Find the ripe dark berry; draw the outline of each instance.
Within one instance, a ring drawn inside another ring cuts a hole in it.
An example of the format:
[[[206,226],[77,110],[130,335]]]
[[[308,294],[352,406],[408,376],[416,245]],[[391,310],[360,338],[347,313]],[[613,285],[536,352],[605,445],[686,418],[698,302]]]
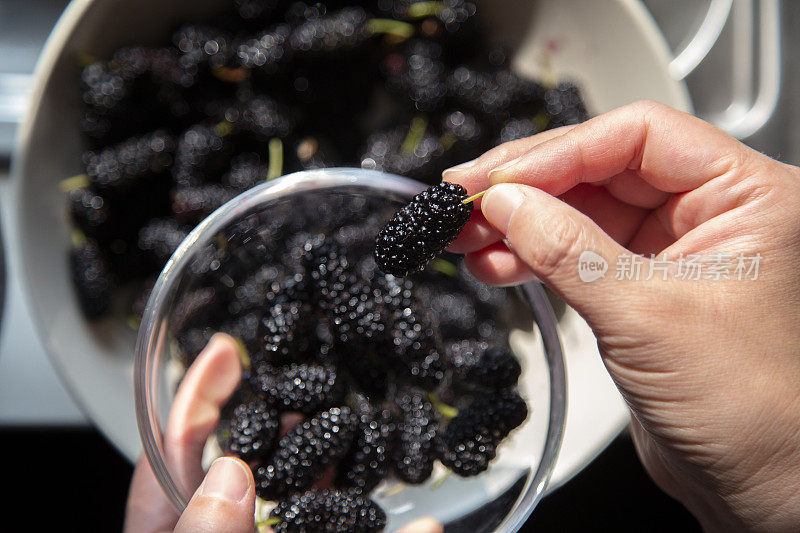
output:
[[[145,180],[168,171],[173,159],[174,141],[171,135],[164,131],[158,131],[129,139],[115,146],[104,149],[98,153],[90,152],[84,155],[84,159],[86,166],[86,173],[93,187],[99,191],[123,192],[141,183]]]
[[[442,48],[437,44],[423,39],[415,39],[409,43],[403,53],[391,54],[384,59],[382,67],[387,78],[387,85],[390,90],[397,91],[405,95],[417,110],[423,112],[432,112],[437,110],[442,104],[447,94],[446,67],[442,60]]]
[[[225,112],[225,119],[233,124],[246,135],[252,136],[254,141],[261,146],[274,137],[283,138],[289,135],[294,130],[294,121],[290,112],[275,100],[265,96],[256,96],[238,104]]]
[[[495,456],[497,445],[515,428],[522,424],[528,413],[525,401],[515,392],[503,392],[477,396],[468,407],[459,411],[458,415],[450,421],[444,430],[440,431],[437,446],[441,462],[456,473],[463,476],[472,476],[484,471]]]
[[[345,250],[334,241],[321,234],[307,241],[303,249],[300,259],[308,281],[310,290],[322,296],[319,303],[323,310],[327,309],[328,303],[327,295],[329,295],[333,284],[345,273],[349,265]]]
[[[212,67],[220,67],[229,65],[234,52],[232,48],[232,38],[221,29],[199,24],[186,24],[173,34],[173,43],[183,55],[184,64],[201,65],[208,65]]]
[[[550,120],[548,128],[552,128],[580,123],[588,119],[588,115],[579,90],[574,84],[566,83],[560,83],[557,87],[549,89],[544,93],[543,97],[545,104],[545,110]]]
[[[271,458],[256,470],[254,474],[257,494],[262,498],[268,500],[277,500],[295,492],[307,490],[320,478],[329,465],[344,457],[352,444],[358,422],[357,416],[347,407],[336,407],[323,412],[299,424],[278,441],[277,447]]]
[[[111,300],[112,281],[109,270],[109,266],[98,244],[91,239],[87,239],[81,246],[72,248],[70,252],[69,263],[73,282],[78,294],[79,303],[85,316],[91,319],[100,317],[108,310]]]
[[[380,410],[373,408],[368,408],[359,414],[359,423],[353,447],[337,466],[337,477],[335,483],[338,487],[352,489],[362,494],[367,494],[379,484],[387,474],[390,467],[390,452],[396,427],[388,410]]]
[[[410,126],[400,126],[387,131],[380,131],[372,134],[367,138],[366,145],[361,155],[361,168],[374,169],[405,176],[430,184],[437,183],[441,178],[441,173],[448,165],[445,149],[440,136],[427,127],[425,119],[417,117]]]
[[[184,186],[199,185],[203,183],[217,181],[228,166],[230,159],[231,145],[223,135],[219,128],[205,124],[198,124],[187,129],[178,139],[172,171],[173,178],[176,184]]]
[[[256,37],[240,44],[236,49],[237,60],[242,67],[252,69],[260,74],[271,75],[275,74],[290,57],[290,51],[287,46],[287,42],[290,32],[290,26],[283,24],[269,29]]]
[[[289,45],[296,54],[301,55],[327,54],[344,51],[355,48],[370,38],[372,34],[367,28],[368,15],[361,7],[351,7],[343,9],[332,14],[308,20],[293,30],[289,38]]]
[[[197,224],[218,208],[237,195],[237,191],[218,184],[206,184],[204,185],[178,187],[173,190],[171,210],[177,220],[186,223]]]
[[[163,265],[186,237],[188,234],[188,230],[173,219],[153,219],[140,230],[138,238],[138,246],[141,250],[149,253],[153,255],[156,261]]]
[[[521,369],[518,359],[509,351],[497,348],[488,348],[486,344],[481,342],[472,340],[452,344],[447,351],[447,363],[454,373],[454,380],[476,386],[499,390],[515,386],[521,373]]]
[[[383,229],[377,238],[375,252],[376,263],[383,271],[396,276],[406,276],[411,273],[422,270],[426,264],[453,242],[470,218],[471,206],[463,203],[467,196],[467,191],[461,185],[443,182],[424,191],[413,198],[410,204],[401,209]]]
[[[102,196],[95,193],[87,188],[78,188],[69,191],[68,195],[71,219],[74,225],[81,230],[88,236],[93,237],[101,237],[108,235],[111,215],[108,203]]]
[[[512,118],[504,123],[497,138],[494,142],[494,145],[498,145],[532,136],[538,133],[542,130],[533,118]]]
[[[251,402],[238,405],[234,410],[227,427],[226,443],[228,451],[245,461],[260,459],[270,452],[277,436],[280,424],[279,411],[269,407],[265,401],[256,400]]]
[[[98,61],[91,64],[84,68],[81,79],[84,86],[83,101],[86,105],[101,114],[113,113],[118,107],[129,96],[130,88],[124,77],[113,72],[109,67],[107,63]]]
[[[406,307],[394,308],[391,324],[390,336],[394,354],[405,369],[405,373],[398,370],[397,374],[400,379],[406,379],[429,390],[434,388],[444,379],[444,366],[438,348],[439,340],[430,318],[425,308],[418,302],[414,301]]]
[[[386,524],[386,514],[379,506],[367,497],[349,491],[327,490],[315,490],[293,495],[278,504],[269,515],[280,520],[273,528],[276,533],[309,533],[313,531],[321,533],[372,533],[382,531]]]
[[[243,191],[251,188],[267,179],[267,166],[263,164],[259,155],[253,152],[245,152],[233,158],[231,162],[230,171],[222,177],[222,183],[236,190]]]
[[[322,410],[341,403],[345,394],[345,384],[336,367],[329,365],[323,365],[303,363],[293,363],[287,367],[278,369],[273,373],[269,373],[261,376],[260,381],[263,397],[282,411],[295,411],[308,415],[312,415]]]
[[[428,479],[432,473],[434,457],[434,442],[439,426],[435,411],[424,390],[412,388],[404,388],[398,391],[395,401],[399,411],[397,422],[397,434],[392,451],[392,456],[394,471],[402,480],[412,484],[419,484]]]
[[[310,329],[310,317],[306,316],[303,305],[296,301],[286,301],[277,303],[269,308],[260,323],[258,336],[261,340],[261,355],[265,361],[280,364],[293,362],[307,353],[310,345],[309,333]]]

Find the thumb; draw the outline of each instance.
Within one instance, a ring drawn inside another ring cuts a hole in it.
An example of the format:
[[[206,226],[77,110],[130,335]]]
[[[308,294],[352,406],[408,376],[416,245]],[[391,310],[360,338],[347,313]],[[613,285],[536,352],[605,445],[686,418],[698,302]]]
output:
[[[229,532],[234,533],[252,533],[254,529],[255,497],[255,486],[251,471],[245,463],[238,459],[227,457],[223,457],[214,461],[200,486],[195,493],[181,516],[175,529],[176,533],[198,532],[203,533]]]
[[[519,184],[505,183],[492,186],[481,200],[481,209],[485,217],[503,236],[507,246],[540,280],[552,288],[593,326],[600,326],[614,315],[615,311],[630,303],[630,291],[619,291],[612,269],[621,254],[632,255],[609,236],[587,216],[560,200],[536,188]]]

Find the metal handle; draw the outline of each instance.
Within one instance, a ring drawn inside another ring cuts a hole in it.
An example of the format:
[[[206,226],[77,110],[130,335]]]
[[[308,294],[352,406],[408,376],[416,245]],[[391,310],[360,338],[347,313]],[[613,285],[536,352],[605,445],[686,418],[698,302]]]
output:
[[[717,41],[727,23],[731,19],[733,58],[731,80],[732,100],[724,111],[704,117],[733,136],[743,138],[753,135],[770,119],[777,105],[780,93],[781,75],[781,43],[780,0],[711,0],[708,11],[697,32],[681,52],[677,53],[669,66],[670,74],[677,80],[683,79],[700,65]],[[753,79],[757,79],[755,92]]]

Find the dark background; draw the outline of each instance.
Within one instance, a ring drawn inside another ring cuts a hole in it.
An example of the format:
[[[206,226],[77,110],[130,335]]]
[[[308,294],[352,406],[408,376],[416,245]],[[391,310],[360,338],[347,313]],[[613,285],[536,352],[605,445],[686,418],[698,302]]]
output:
[[[125,502],[133,468],[96,430],[74,429],[19,429],[0,429],[0,456],[5,458],[1,474],[11,498],[6,497],[4,523],[15,517],[32,521],[19,530],[47,530],[118,531],[122,529]],[[542,501],[522,532],[569,532],[700,531],[698,524],[681,505],[664,494],[653,484],[638,461],[630,437],[622,435],[579,475]]]

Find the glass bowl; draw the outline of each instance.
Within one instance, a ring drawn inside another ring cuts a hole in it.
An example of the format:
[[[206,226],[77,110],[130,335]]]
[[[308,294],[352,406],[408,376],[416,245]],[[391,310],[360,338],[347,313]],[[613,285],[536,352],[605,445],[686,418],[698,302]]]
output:
[[[159,277],[149,299],[138,336],[134,367],[136,415],[145,453],[163,490],[178,510],[184,509],[196,487],[180,481],[165,453],[165,429],[176,389],[187,367],[186,338],[181,341],[180,330],[190,307],[185,297],[215,275],[221,283],[231,282],[226,271],[209,272],[220,265],[207,255],[222,239],[227,257],[239,257],[238,269],[255,269],[257,262],[241,235],[243,227],[279,221],[289,209],[298,221],[291,231],[323,231],[354,214],[344,212],[352,202],[366,202],[377,216],[386,219],[425,186],[409,179],[361,169],[328,169],[296,173],[262,184],[228,202],[197,226],[176,250]],[[501,325],[509,346],[523,366],[518,389],[528,403],[529,417],[502,442],[489,469],[477,476],[462,479],[438,466],[427,483],[411,486],[387,479],[372,492],[371,497],[388,513],[387,531],[393,531],[417,517],[433,515],[452,531],[517,531],[542,497],[553,471],[563,435],[566,410],[566,392],[564,364],[554,316],[545,292],[539,284],[528,284],[507,293],[523,309]],[[221,452],[213,435],[204,446],[203,468]],[[464,276],[463,269],[447,273],[451,276]],[[269,253],[281,253],[279,245]],[[298,201],[306,212],[297,211]]]

